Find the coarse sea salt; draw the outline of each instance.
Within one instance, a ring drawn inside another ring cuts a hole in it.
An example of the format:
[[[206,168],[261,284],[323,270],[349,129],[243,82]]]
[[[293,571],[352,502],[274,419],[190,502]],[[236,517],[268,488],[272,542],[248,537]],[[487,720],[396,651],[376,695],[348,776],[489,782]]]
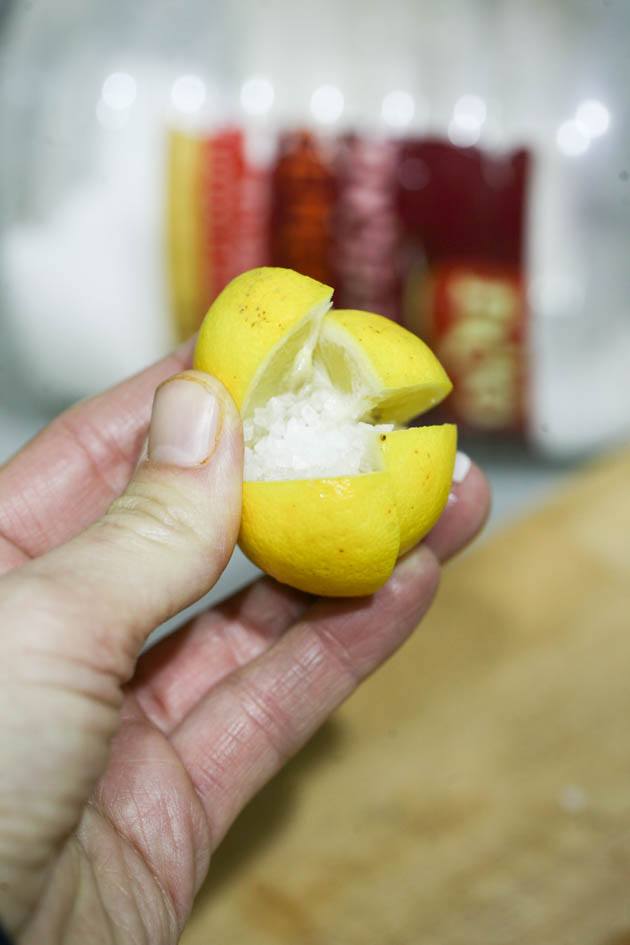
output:
[[[377,437],[394,429],[393,425],[373,425],[358,421],[362,411],[359,398],[345,394],[334,388],[326,372],[318,367],[309,379],[298,390],[281,393],[255,409],[253,415],[244,421],[245,455],[245,480],[252,481],[314,478],[359,475],[380,467],[376,445]]]

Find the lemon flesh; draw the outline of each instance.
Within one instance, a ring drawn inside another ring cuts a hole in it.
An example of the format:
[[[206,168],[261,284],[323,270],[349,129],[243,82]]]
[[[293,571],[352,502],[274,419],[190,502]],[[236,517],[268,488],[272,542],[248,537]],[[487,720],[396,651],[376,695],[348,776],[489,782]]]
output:
[[[355,596],[373,593],[388,579],[399,556],[418,542],[436,522],[447,501],[456,451],[456,428],[451,425],[406,429],[401,425],[446,397],[452,385],[435,356],[421,340],[391,321],[372,313],[330,310],[332,289],[289,270],[263,268],[238,276],[212,304],[201,330],[195,354],[195,367],[217,376],[230,392],[243,416],[245,444],[245,475],[240,545],[251,560],[278,580],[311,593],[332,596]]]

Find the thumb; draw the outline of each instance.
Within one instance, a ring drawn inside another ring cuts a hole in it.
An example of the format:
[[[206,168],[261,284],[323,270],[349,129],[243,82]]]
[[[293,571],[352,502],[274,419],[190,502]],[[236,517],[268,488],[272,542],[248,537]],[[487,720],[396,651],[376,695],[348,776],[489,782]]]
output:
[[[214,585],[229,560],[237,538],[240,521],[243,449],[240,416],[228,393],[217,380],[199,371],[187,371],[166,381],[156,391],[149,433],[147,458],[140,463],[124,494],[115,501],[103,518],[74,539],[22,569],[22,578],[29,569],[32,579],[44,578],[47,589],[42,596],[49,608],[60,615],[67,632],[81,624],[84,645],[100,646],[103,657],[112,656],[118,665],[107,668],[127,676],[147,635],[159,624],[203,595]]]
[[[242,483],[242,435],[239,414],[224,388],[210,376],[192,370],[168,380],[156,392],[148,445],[148,458],[141,463],[127,489],[102,519],[65,545],[11,572],[0,581],[0,621],[3,631],[3,659],[0,663],[0,717],[2,721],[2,775],[0,787],[0,912],[11,929],[18,929],[40,894],[50,860],[77,821],[85,801],[107,761],[109,739],[118,725],[122,683],[130,676],[144,638],[159,623],[205,593],[214,584],[229,559],[238,534]]]

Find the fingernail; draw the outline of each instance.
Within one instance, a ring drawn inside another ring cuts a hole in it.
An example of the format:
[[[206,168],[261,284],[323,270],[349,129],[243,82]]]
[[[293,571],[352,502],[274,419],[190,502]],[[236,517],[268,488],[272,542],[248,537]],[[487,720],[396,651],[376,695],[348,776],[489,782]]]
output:
[[[471,460],[466,453],[457,451],[452,480],[455,484],[461,484],[468,474],[471,468],[472,464]]]
[[[396,566],[396,573],[400,576],[415,573],[424,569],[427,565],[427,560],[432,558],[432,553],[426,546],[421,544],[412,549],[399,559]]]
[[[183,376],[177,376],[158,387],[155,397],[149,435],[148,456],[151,461],[182,467],[194,467],[207,461],[215,448],[220,426],[221,408],[218,399],[201,381],[188,379]]]

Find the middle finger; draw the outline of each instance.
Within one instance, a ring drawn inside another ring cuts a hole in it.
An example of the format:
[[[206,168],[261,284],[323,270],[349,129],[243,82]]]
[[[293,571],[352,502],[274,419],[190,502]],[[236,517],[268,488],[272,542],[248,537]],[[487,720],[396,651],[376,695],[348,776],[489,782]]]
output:
[[[130,688],[146,716],[162,731],[169,733],[193,707],[216,683],[266,650],[296,621],[302,616],[312,601],[309,595],[280,584],[268,577],[264,577],[221,604],[193,619],[187,626],[158,644],[140,659],[136,674]]]

